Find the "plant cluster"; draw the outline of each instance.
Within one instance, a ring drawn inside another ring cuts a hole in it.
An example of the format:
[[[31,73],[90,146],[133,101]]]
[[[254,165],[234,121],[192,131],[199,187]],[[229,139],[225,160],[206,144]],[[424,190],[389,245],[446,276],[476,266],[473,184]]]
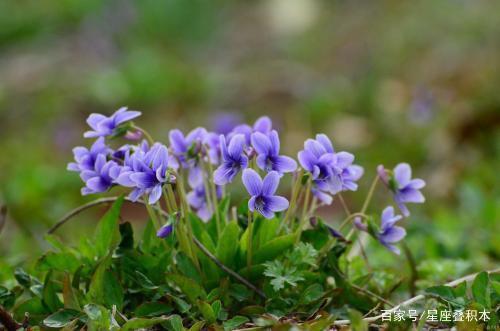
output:
[[[154,140],[149,133],[132,122],[141,113],[122,108],[110,116],[91,114],[87,121],[91,129],[83,136],[95,139],[90,148],[78,147],[74,149],[74,161],[67,166],[69,170],[77,172],[84,183],[82,194],[96,194],[116,190],[119,196],[97,200],[86,207],[102,203],[115,202],[97,225],[94,238],[83,237],[77,247],[65,246],[53,233],[46,238],[55,249],[38,260],[37,267],[43,279],[17,269],[15,276],[20,285],[10,290],[0,287],[0,304],[13,312],[13,323],[71,330],[84,326],[89,330],[130,330],[137,329],[200,330],[205,328],[230,330],[246,326],[268,328],[278,324],[313,330],[325,330],[337,319],[359,319],[360,314],[372,313],[392,304],[386,299],[398,284],[374,275],[367,265],[363,274],[354,273],[350,267],[355,237],[364,232],[396,255],[401,253],[397,245],[407,233],[399,223],[410,214],[406,204],[425,202],[420,190],[426,185],[422,179],[412,179],[411,167],[404,162],[391,169],[379,166],[360,212],[351,212],[341,196],[344,192],[357,190],[357,183],[364,173],[363,168],[355,164],[352,153],[335,150],[329,138],[323,134],[306,140],[297,161],[280,153],[280,139],[269,118],[262,117],[252,126],[241,124],[221,135],[198,127],[186,135],[176,129],[169,131],[169,146]],[[144,204],[150,218],[141,237],[134,233],[131,223],[120,220],[120,210],[125,201]],[[333,203],[334,199],[342,204],[346,213],[345,219],[337,229],[327,224],[315,213],[320,206]],[[383,183],[393,197],[397,210],[392,206],[385,207],[379,216],[367,211],[378,181]],[[242,201],[233,201],[226,186],[240,180],[249,195]],[[291,196],[287,198],[277,193],[279,185],[287,176],[292,179]],[[453,292],[439,288],[430,293],[448,302]],[[492,307],[490,296],[481,299]]]

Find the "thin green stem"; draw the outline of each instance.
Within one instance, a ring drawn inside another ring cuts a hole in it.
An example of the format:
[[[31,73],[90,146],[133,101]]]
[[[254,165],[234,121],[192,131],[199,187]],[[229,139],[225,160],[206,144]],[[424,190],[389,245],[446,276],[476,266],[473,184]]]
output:
[[[378,182],[379,176],[377,175],[374,179],[370,187],[367,197],[364,202],[361,212],[361,213],[365,213],[373,196],[376,186]]]
[[[253,240],[253,213],[250,211],[248,211],[248,224],[247,253],[247,266],[249,270],[252,264],[252,258],[253,250],[252,252]]]
[[[209,185],[211,190],[213,207],[217,222],[220,223],[220,219],[221,217],[218,204],[217,193],[216,185],[214,181],[213,176],[214,171],[212,163],[208,159],[207,165],[208,169],[208,173],[209,173],[211,177],[210,178]]]
[[[297,172],[297,177],[294,184],[292,188],[291,200],[289,206],[289,207],[286,212],[283,220],[281,224],[280,225],[278,232],[279,233],[281,232],[282,228],[288,221],[291,215],[295,208],[297,201],[298,194],[300,190],[300,185],[302,177],[302,171],[300,168]]]
[[[164,186],[162,189],[165,203],[166,204],[167,212],[171,213],[175,211],[173,209],[172,207],[166,190]]]
[[[346,203],[341,193],[339,191],[338,195],[339,199],[344,210],[347,216],[348,214],[348,217],[351,213],[351,212]]]
[[[168,184],[166,190],[167,190],[168,200],[170,201],[170,205],[171,205],[174,211],[178,211],[178,208],[174,192],[172,186],[172,184]]]
[[[300,240],[301,234],[304,226],[307,220],[310,196],[312,183],[310,178],[309,178],[306,186],[305,197],[303,203],[303,209],[302,216],[299,223],[297,230],[296,242],[298,243]]]

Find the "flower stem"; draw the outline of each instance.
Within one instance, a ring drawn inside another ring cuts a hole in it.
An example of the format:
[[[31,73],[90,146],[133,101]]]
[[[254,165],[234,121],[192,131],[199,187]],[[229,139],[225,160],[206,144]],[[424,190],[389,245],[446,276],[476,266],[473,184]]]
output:
[[[305,195],[303,203],[303,207],[302,216],[299,223],[297,230],[296,242],[298,243],[300,240],[301,234],[304,226],[307,220],[308,214],[309,203],[311,191],[312,182],[310,178],[309,177],[306,187]]]
[[[253,242],[253,213],[250,211],[248,211],[248,227],[247,256],[247,266],[249,270],[252,264],[252,254],[253,254],[252,250]]]
[[[291,201],[290,202],[289,207],[286,212],[283,220],[281,224],[280,225],[278,232],[279,233],[281,232],[282,228],[288,221],[291,215],[295,208],[299,191],[300,189],[300,185],[302,177],[302,171],[300,168],[297,172],[297,177],[293,186],[292,189]]]
[[[220,224],[220,213],[218,205],[217,192],[216,185],[214,181],[213,176],[214,171],[212,163],[208,160],[207,164],[208,170],[209,175],[210,173],[210,178],[211,180],[209,182],[212,196],[212,200],[214,211],[216,217],[216,221]]]

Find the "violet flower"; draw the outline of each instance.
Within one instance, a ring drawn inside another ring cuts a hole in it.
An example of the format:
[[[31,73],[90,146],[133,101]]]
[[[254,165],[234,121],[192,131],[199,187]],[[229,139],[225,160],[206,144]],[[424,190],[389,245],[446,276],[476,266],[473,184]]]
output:
[[[303,168],[311,174],[314,183],[319,190],[327,193],[335,194],[342,190],[342,181],[340,175],[336,173],[334,168],[338,160],[338,156],[334,152],[333,148],[330,141],[326,136],[321,134],[316,136],[316,140],[311,139],[307,139],[304,144],[304,149],[298,153],[298,159]]]
[[[299,161],[303,168],[311,174],[314,185],[312,191],[315,197],[325,204],[331,204],[334,195],[341,191],[349,190],[353,191],[357,190],[358,185],[356,183],[363,174],[363,168],[353,164],[354,157],[351,153],[345,152],[335,152],[332,144],[329,138],[323,134],[318,134],[315,139],[308,139],[304,144],[304,150],[300,151],[298,155]]]
[[[96,159],[95,164],[93,170],[85,170],[81,171],[80,176],[83,181],[84,181],[86,186],[81,190],[82,195],[85,195],[105,192],[114,185],[114,181],[110,173],[114,168],[118,166],[117,162],[111,161],[107,161],[105,154],[99,154]]]
[[[271,219],[274,215],[275,212],[283,211],[288,208],[289,204],[288,200],[283,197],[274,195],[279,184],[280,177],[278,173],[274,171],[269,172],[263,180],[261,178],[255,170],[251,169],[245,169],[242,176],[243,182],[247,190],[251,197],[248,203],[248,207],[250,211],[257,211],[267,219]]]
[[[177,129],[171,130],[169,135],[172,153],[179,162],[181,166],[189,171],[188,178],[189,184],[193,187],[200,185],[203,181],[203,172],[200,165],[200,157],[202,157],[202,148],[207,132],[204,128],[199,127],[191,131],[186,137],[185,137],[181,131]]]
[[[159,143],[155,143],[147,152],[140,150],[136,150],[129,159],[125,161],[125,165],[116,180],[117,183],[126,187],[133,187],[134,189],[128,197],[133,201],[137,201],[142,195],[148,195],[148,204],[154,204],[160,199],[162,192],[162,186],[171,181],[170,175],[167,178],[168,162],[169,157],[167,148],[163,145]]]
[[[209,205],[207,201],[207,194],[205,188],[206,187],[202,184],[196,187],[190,192],[187,195],[187,200],[190,206],[195,209],[198,216],[205,222],[211,219],[214,211]],[[217,199],[220,199],[222,195],[222,191],[220,186],[216,186]]]
[[[402,219],[402,215],[395,215],[393,206],[389,206],[384,209],[381,216],[381,227],[379,233],[377,234],[377,238],[379,242],[393,252],[399,255],[400,251],[397,247],[393,245],[401,240],[406,236],[406,232],[404,228],[395,225],[395,223]]]
[[[410,214],[408,208],[406,207],[406,203],[421,203],[425,202],[425,198],[420,191],[425,185],[425,181],[421,179],[411,179],[411,168],[409,164],[405,163],[399,163],[394,169],[390,177],[382,166],[378,166],[377,170],[381,179],[390,189],[394,194],[394,199],[402,213],[407,218]]]
[[[111,152],[111,149],[106,145],[103,137],[99,137],[93,144],[89,150],[85,147],[75,147],[73,150],[74,158],[76,162],[72,162],[68,164],[67,169],[71,171],[82,172],[80,171],[88,170],[93,171],[95,167],[95,163],[98,156],[102,154],[106,156]]]
[[[256,132],[252,134],[251,139],[252,145],[258,154],[256,161],[259,168],[266,171],[266,172],[275,171],[281,174],[294,171],[297,167],[296,161],[287,156],[279,155],[280,146],[280,142],[278,134],[275,130],[272,130],[268,136],[260,132]]]
[[[240,134],[244,135],[247,147],[250,147],[251,143],[251,137],[252,133],[257,132],[263,133],[263,134],[267,135],[271,132],[272,128],[272,122],[270,118],[266,116],[261,116],[263,117],[258,118],[252,127],[246,124],[242,124],[235,127],[227,136],[229,140],[236,134]]]
[[[94,130],[83,133],[85,138],[93,138],[98,137],[109,136],[115,134],[117,129],[120,125],[124,123],[140,116],[142,112],[136,111],[129,111],[127,107],[122,107],[109,117],[101,114],[94,113],[89,116],[87,120],[88,125]]]
[[[157,232],[157,237],[161,238],[165,238],[171,235],[173,231],[174,227],[173,224],[166,224],[160,228]]]
[[[244,155],[245,139],[243,135],[239,134],[233,136],[227,147],[225,136],[221,135],[220,140],[222,163],[214,172],[214,183],[218,185],[224,185],[232,181],[239,171],[247,167],[248,163],[248,159],[246,155]]]

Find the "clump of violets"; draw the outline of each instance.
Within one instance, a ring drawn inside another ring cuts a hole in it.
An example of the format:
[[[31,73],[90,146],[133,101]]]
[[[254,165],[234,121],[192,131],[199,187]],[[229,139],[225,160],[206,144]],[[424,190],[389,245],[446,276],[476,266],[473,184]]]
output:
[[[78,172],[85,185],[81,194],[105,193],[116,187],[127,192],[130,200],[147,204],[153,220],[158,214],[153,209],[162,210],[166,214],[175,216],[181,226],[175,236],[181,236],[184,250],[190,235],[186,232],[192,227],[181,225],[189,220],[189,214],[194,213],[205,222],[217,221],[217,232],[221,229],[221,220],[226,222],[231,217],[220,213],[229,211],[231,206],[219,207],[223,200],[230,200],[225,186],[241,181],[248,194],[245,198],[248,211],[248,226],[252,235],[251,220],[258,216],[267,219],[279,217],[282,224],[278,231],[299,235],[307,225],[315,227],[318,223],[315,213],[319,206],[332,204],[336,195],[358,189],[358,182],[364,174],[363,168],[354,163],[354,155],[345,151],[336,151],[327,134],[317,134],[314,139],[307,139],[302,150],[297,155],[298,162],[289,156],[282,154],[280,138],[269,117],[261,117],[252,125],[242,124],[218,125],[218,132],[211,132],[201,127],[196,128],[185,135],[180,129],[169,130],[169,145],[154,141],[147,132],[135,126],[133,122],[141,113],[123,107],[110,116],[91,114],[87,121],[92,130],[85,133],[86,138],[97,138],[90,148],[76,147],[73,151],[75,161],[68,164],[68,170]],[[380,227],[373,224],[367,210],[373,191],[369,194],[360,212],[348,215],[339,230],[332,225],[324,226],[334,239],[350,243],[350,235],[342,234],[342,227],[349,223],[356,230],[370,233],[378,242],[399,255],[399,249],[394,245],[405,237],[406,231],[396,224],[409,214],[406,203],[421,203],[425,200],[420,190],[426,185],[422,179],[412,179],[410,165],[401,162],[392,171],[379,166],[377,176],[390,190],[403,216],[395,214],[394,208],[390,206],[382,210]],[[173,233],[174,225],[169,219],[157,226],[157,237],[165,238]],[[119,137],[130,138],[130,132],[140,132],[146,139],[134,144],[117,145]],[[280,181],[292,180],[290,199],[276,194]],[[233,207],[233,218],[237,215]]]

